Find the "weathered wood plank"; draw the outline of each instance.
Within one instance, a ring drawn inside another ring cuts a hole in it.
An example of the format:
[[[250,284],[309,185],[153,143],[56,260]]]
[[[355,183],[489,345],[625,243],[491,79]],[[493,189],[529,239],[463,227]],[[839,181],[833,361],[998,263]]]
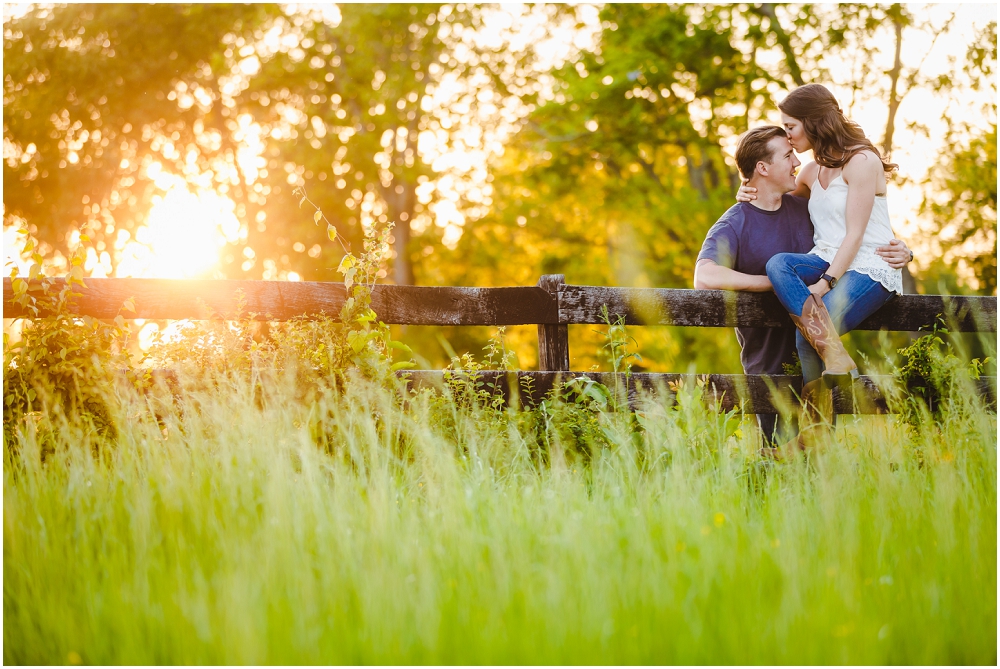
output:
[[[577,324],[599,324],[604,322],[600,308],[606,304],[609,317],[614,320],[623,315],[627,325],[672,325],[706,327],[730,327],[738,324],[749,327],[793,327],[787,313],[773,294],[707,290],[607,287],[566,285],[559,295],[559,313],[561,322]]]
[[[235,314],[238,290],[245,296],[244,314],[255,313],[257,320],[281,320],[323,312],[336,316],[345,302],[346,292],[342,283],[217,280],[182,280],[123,278],[119,279],[87,279],[76,301],[76,313],[101,318],[114,318],[127,297],[135,297],[136,313],[122,312],[126,318],[162,319],[209,319],[232,318]],[[428,325],[493,325],[558,324],[557,299],[538,286],[487,288],[450,287],[428,287],[377,285],[373,291],[373,308],[383,322],[395,324]],[[13,297],[10,278],[4,278],[4,318],[25,316],[20,307],[9,302]],[[55,291],[62,286],[62,279],[54,281]]]
[[[538,327],[538,347],[539,369],[546,371],[566,371],[570,369],[569,362],[569,352],[568,329],[566,325],[540,325]],[[538,286],[545,290],[557,300],[558,294],[565,282],[565,275],[543,275],[538,282]]]
[[[860,324],[856,329],[867,330],[891,330],[914,331],[934,323],[938,314],[943,315],[949,324],[949,329],[956,332],[997,332],[997,298],[988,296],[901,295],[897,295],[889,300],[882,308]]]
[[[794,408],[801,389],[801,378],[793,376],[647,373],[636,373],[631,376],[628,398],[631,406],[637,406],[642,395],[647,393],[671,405],[676,384],[701,384],[706,401],[713,407],[725,411],[740,407],[745,413],[777,414],[781,403]],[[614,390],[616,381],[614,372],[573,372],[531,371],[509,372],[486,371],[481,373],[482,382],[495,385],[509,399],[512,386],[517,388],[517,394],[522,403],[537,404],[549,393],[556,383],[582,376],[592,379]],[[840,414],[881,414],[890,411],[880,387],[888,387],[892,377],[878,376],[863,376],[852,389],[834,389],[834,411]],[[400,373],[409,376],[411,387],[443,387],[445,371],[420,370]],[[994,409],[996,405],[996,377],[983,377],[978,382],[978,392]],[[618,388],[624,389],[624,374],[618,373]],[[525,380],[529,382],[530,392],[525,390]]]
[[[791,327],[790,319],[773,293],[756,293],[707,290],[603,287],[567,285],[559,292],[559,316],[562,323],[602,324],[601,306],[607,305],[609,316],[613,319],[623,315],[628,325],[667,325],[713,327]],[[952,319],[952,331],[973,332],[996,332],[997,297],[971,296],[901,295],[893,298],[857,328],[864,330],[882,329],[912,331],[934,322],[937,314],[945,314]]]

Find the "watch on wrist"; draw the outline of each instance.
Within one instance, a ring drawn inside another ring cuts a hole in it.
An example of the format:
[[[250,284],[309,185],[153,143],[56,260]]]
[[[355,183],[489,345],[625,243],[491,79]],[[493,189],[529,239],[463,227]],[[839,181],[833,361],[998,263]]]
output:
[[[823,273],[821,276],[821,279],[825,279],[828,283],[831,289],[835,287],[838,281],[838,279],[827,274]]]

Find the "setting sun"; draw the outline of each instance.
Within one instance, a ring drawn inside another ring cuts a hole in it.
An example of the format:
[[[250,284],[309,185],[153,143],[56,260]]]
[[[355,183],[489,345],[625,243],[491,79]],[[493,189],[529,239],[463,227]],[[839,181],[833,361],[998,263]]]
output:
[[[174,186],[151,209],[147,224],[136,232],[135,242],[129,242],[123,250],[124,259],[119,268],[118,276],[144,276],[168,278],[192,278],[210,275],[218,262],[220,249],[228,242],[239,239],[240,225],[234,213],[232,201],[211,192],[195,194],[183,186]]]

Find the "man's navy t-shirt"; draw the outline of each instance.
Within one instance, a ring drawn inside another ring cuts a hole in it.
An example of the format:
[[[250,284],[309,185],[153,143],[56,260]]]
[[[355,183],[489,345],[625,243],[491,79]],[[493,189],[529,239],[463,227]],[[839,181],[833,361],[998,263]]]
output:
[[[750,275],[764,275],[767,261],[776,254],[784,252],[807,253],[813,248],[813,228],[809,216],[807,199],[785,194],[777,211],[766,211],[747,203],[738,203],[729,209],[709,231],[697,260],[709,259],[720,265]],[[746,374],[783,374],[783,363],[792,363],[795,349],[795,328],[736,328],[737,338],[741,346],[741,360]]]

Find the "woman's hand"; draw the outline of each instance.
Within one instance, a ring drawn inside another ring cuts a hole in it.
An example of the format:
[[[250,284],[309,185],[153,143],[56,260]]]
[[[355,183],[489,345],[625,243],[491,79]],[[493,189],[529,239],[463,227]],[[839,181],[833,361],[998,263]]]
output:
[[[749,202],[756,199],[757,188],[747,186],[747,181],[743,181],[736,195],[736,200],[739,202]]]
[[[822,299],[823,296],[831,290],[831,289],[828,283],[825,279],[821,279],[816,283],[811,285],[807,288],[811,293]]]
[[[881,246],[876,249],[876,253],[893,269],[901,269],[911,261],[911,252],[901,240],[895,239],[891,239],[888,246]]]

